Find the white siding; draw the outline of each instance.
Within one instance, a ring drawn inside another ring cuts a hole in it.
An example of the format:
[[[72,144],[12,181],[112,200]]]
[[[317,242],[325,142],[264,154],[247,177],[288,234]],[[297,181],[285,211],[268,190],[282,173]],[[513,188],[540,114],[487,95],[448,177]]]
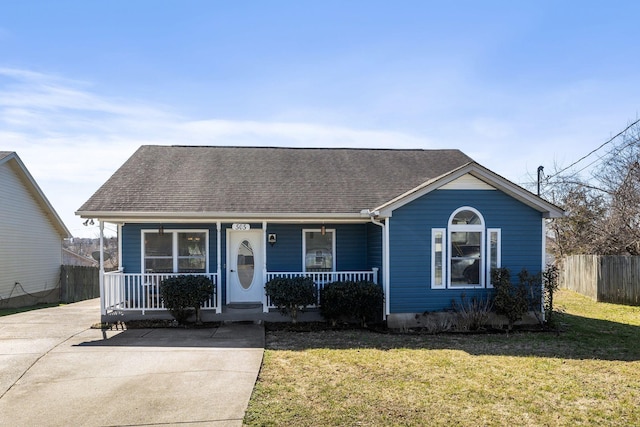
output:
[[[443,185],[440,189],[445,190],[495,190],[495,188],[475,177],[470,174],[466,174],[447,184]]]
[[[26,292],[33,293],[54,289],[58,285],[62,253],[61,237],[47,216],[47,212],[28,189],[26,183],[20,179],[21,174],[9,164],[13,162],[0,164],[0,300],[9,298],[16,282],[20,283]],[[23,296],[22,290],[15,289],[12,296]]]

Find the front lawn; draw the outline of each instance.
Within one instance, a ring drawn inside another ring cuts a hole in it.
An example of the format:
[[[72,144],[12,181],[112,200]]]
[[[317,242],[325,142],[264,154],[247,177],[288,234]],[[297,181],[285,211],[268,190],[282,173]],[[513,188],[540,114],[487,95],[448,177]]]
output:
[[[555,304],[566,312],[560,317],[564,329],[559,335],[545,332],[475,335],[396,335],[357,330],[302,332],[268,331],[264,362],[244,422],[249,425],[315,426],[320,425],[536,425],[640,425],[640,308],[594,302],[570,291],[559,291]]]

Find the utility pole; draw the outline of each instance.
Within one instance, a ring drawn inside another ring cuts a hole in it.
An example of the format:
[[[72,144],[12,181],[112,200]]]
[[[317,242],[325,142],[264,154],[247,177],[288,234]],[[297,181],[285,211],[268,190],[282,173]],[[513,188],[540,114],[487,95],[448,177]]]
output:
[[[544,168],[543,166],[539,166],[537,170],[537,195],[540,196],[541,188],[541,181],[543,173]]]

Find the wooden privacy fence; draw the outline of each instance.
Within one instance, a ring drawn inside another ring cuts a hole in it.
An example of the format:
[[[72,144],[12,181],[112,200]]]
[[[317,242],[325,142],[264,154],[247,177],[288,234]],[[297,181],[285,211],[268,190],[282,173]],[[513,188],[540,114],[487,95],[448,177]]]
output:
[[[575,291],[598,301],[631,305],[640,305],[640,256],[610,256],[588,255],[575,255],[564,258],[560,279],[561,287]]]
[[[61,265],[61,278],[60,282],[61,286],[60,294],[61,302],[68,303],[76,302],[99,297],[100,296],[99,285],[99,269],[96,267]]]

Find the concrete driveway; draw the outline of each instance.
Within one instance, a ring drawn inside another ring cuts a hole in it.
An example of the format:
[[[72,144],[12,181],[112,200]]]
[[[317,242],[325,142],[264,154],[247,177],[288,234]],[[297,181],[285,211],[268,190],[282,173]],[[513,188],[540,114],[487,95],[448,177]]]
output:
[[[240,426],[260,368],[264,346],[264,328],[259,324],[226,324],[216,329],[148,329],[103,331],[90,326],[100,321],[98,300],[90,300],[61,307],[43,309],[8,316],[0,317],[0,419],[3,424],[15,426],[116,426],[189,425]]]

